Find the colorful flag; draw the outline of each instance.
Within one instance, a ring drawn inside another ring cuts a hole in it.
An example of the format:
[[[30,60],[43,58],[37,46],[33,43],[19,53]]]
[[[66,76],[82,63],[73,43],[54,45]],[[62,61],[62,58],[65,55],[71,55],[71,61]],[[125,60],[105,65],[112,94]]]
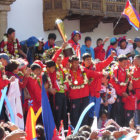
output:
[[[124,10],[122,14],[125,16],[127,17],[125,18],[127,18],[130,25],[132,25],[138,32],[140,25],[140,18],[138,13],[132,5],[130,1],[128,0],[127,1],[127,2]]]
[[[55,128],[55,124],[52,112],[48,98],[44,87],[44,84],[42,84],[42,116],[44,127],[45,132],[46,140],[52,140],[54,134]]]
[[[35,130],[36,123],[36,119],[34,111],[32,107],[30,106],[27,116],[26,125],[26,131],[27,135],[26,140],[37,140],[36,129]]]

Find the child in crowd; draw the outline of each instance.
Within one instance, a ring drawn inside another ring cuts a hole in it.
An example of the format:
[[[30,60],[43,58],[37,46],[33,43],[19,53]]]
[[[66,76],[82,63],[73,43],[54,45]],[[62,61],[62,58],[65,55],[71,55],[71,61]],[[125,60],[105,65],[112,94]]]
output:
[[[101,95],[101,99],[102,97],[101,102],[101,107],[100,111],[104,110],[104,109],[108,110],[109,114],[111,112],[112,104],[114,104],[117,98],[116,92],[112,85],[110,83],[109,85],[110,76],[104,76],[102,79],[102,84],[100,93]]]
[[[103,110],[101,113],[100,117],[98,121],[98,129],[104,128],[105,126],[104,127],[105,124],[108,120],[108,114],[107,110]]]
[[[124,102],[125,116],[125,125],[128,126],[129,126],[130,119],[131,120],[134,116],[134,115],[136,108],[136,99],[135,90],[134,92],[132,84],[130,81],[127,86],[126,94],[127,92],[128,96],[125,97],[121,100]]]

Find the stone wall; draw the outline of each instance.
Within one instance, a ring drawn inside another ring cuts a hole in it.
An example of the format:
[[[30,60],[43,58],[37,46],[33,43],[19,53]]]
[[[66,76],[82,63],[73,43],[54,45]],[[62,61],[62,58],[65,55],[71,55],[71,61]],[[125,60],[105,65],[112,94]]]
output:
[[[7,25],[7,12],[10,11],[10,5],[16,0],[0,0],[0,41],[2,39],[3,35],[6,31]]]

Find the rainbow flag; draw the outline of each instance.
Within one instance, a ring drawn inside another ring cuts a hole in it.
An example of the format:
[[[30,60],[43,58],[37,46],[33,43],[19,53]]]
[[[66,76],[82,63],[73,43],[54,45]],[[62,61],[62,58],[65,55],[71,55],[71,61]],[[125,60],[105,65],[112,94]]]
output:
[[[122,14],[125,16],[127,17],[125,18],[127,18],[130,25],[132,25],[138,32],[140,25],[140,18],[138,13],[132,5],[130,1],[128,0],[127,1],[127,2],[124,10]]]
[[[37,140],[36,129],[35,130],[36,123],[36,119],[34,111],[32,107],[30,106],[27,116],[26,125],[26,134],[27,132],[26,140]]]

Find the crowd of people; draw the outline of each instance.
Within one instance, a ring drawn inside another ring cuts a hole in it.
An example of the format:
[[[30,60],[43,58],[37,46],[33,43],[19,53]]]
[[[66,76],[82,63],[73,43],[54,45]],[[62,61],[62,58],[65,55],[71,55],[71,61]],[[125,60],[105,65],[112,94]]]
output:
[[[114,38],[116,37],[103,39],[99,38],[96,43],[97,47],[93,47],[91,37],[85,37],[85,44],[81,46],[78,42],[81,38],[81,33],[78,31],[72,31],[71,38],[68,42],[64,42],[61,47],[57,47],[55,43],[57,36],[53,33],[48,34],[48,41],[45,43],[43,38],[30,37],[29,39],[19,42],[15,35],[15,29],[9,28],[0,44],[0,98],[2,95],[2,91],[7,85],[8,87],[6,95],[7,95],[15,116],[15,124],[20,130],[12,130],[10,126],[15,126],[9,122],[11,119],[10,113],[6,104],[3,104],[0,114],[0,122],[2,122],[0,126],[0,139],[15,139],[19,137],[25,137],[26,135],[24,131],[25,127],[26,119],[29,108],[29,101],[32,106],[35,113],[38,111],[41,106],[41,97],[42,85],[44,85],[51,107],[57,130],[58,131],[63,119],[65,131],[70,124],[74,129],[83,111],[90,103],[94,102],[94,105],[85,116],[80,129],[77,134],[66,137],[67,140],[102,139],[121,139],[129,137],[128,134],[132,134],[131,137],[135,138],[134,139],[139,137],[140,115],[140,38],[138,37],[133,40],[129,39],[127,41],[126,37]],[[42,140],[45,139],[43,127],[39,125],[36,129],[39,129],[38,134],[38,139]],[[64,52],[69,44],[72,48],[74,53],[72,56],[66,56]],[[98,120],[97,127],[97,131],[90,131],[96,115]],[[36,123],[43,125],[41,115]],[[107,41],[111,41],[106,51],[104,47]],[[6,134],[4,128],[10,130],[11,134]],[[68,117],[67,113],[70,113],[70,118]],[[13,137],[19,135],[15,138]]]

